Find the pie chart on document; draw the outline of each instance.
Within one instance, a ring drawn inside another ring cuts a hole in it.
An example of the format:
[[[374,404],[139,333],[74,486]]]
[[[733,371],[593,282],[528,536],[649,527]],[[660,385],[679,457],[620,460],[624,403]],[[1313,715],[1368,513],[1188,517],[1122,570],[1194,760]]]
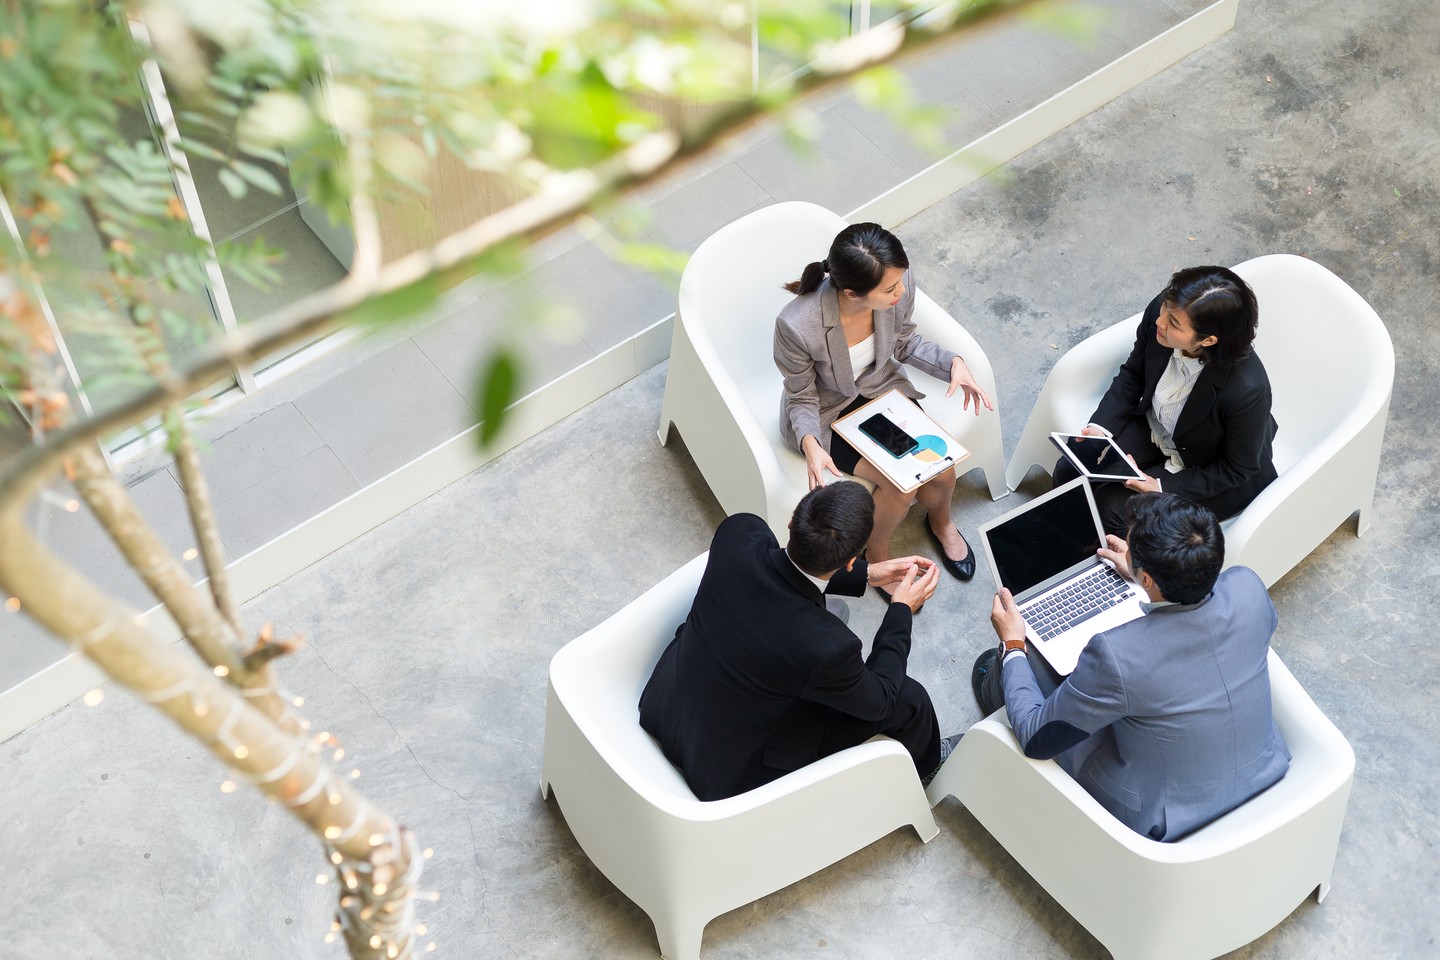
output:
[[[931,463],[939,462],[947,452],[947,443],[939,437],[932,435],[921,435],[916,438],[917,448],[912,455],[922,462]]]

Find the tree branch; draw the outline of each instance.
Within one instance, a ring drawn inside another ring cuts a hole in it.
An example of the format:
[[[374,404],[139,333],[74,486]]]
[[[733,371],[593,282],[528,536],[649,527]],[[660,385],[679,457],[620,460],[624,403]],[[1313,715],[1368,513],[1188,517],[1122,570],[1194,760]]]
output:
[[[230,625],[237,639],[244,635],[244,628],[230,593],[228,572],[225,565],[224,552],[207,478],[201,466],[195,444],[182,413],[174,406],[166,411],[165,428],[172,445],[189,514],[208,581],[210,593],[220,614]]]
[[[0,510],[0,585],[21,601],[23,609],[43,627],[97,664],[106,674],[164,713],[217,757],[287,809],[325,842],[340,883],[340,908],[348,943],[352,931],[363,939],[355,958],[386,957],[393,944],[399,957],[410,956],[410,933],[421,861],[414,856],[415,838],[353,788],[351,779],[335,775],[318,755],[326,742],[317,737],[307,741],[291,736],[235,689],[175,647],[155,639],[139,623],[139,615],[116,602],[37,541],[24,525],[18,504]]]

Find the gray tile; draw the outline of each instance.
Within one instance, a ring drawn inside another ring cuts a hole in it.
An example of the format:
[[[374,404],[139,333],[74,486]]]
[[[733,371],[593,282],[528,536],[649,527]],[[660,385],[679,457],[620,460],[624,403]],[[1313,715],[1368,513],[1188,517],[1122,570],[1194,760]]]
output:
[[[38,539],[63,560],[73,565],[97,586],[121,602],[140,610],[149,609],[157,602],[139,576],[130,569],[104,529],[66,483],[57,483],[51,486],[51,496],[29,509],[30,527]],[[196,580],[204,574],[198,557],[189,561],[183,559],[184,551],[194,546],[194,538],[182,493],[167,471],[158,470],[128,485],[127,492],[169,552]],[[73,513],[63,508],[64,501],[76,499],[80,507]]]
[[[180,560],[190,574],[197,579],[204,575],[203,565],[198,557],[188,561],[184,560],[184,552],[196,547],[196,540],[183,490],[168,471],[158,471],[128,485],[128,492],[135,504],[144,515],[154,531],[176,559]]]
[[[323,446],[216,507],[224,544],[232,556],[238,558],[307,520],[359,489],[360,485],[330,449]]]
[[[277,266],[282,278],[279,283],[262,288],[250,285],[230,272],[226,272],[226,283],[238,321],[242,323],[260,318],[272,311],[288,305],[301,297],[337,282],[345,276],[345,271],[329,250],[305,223],[296,209],[291,209],[247,231],[234,242],[244,244],[253,243],[256,237],[263,238],[266,245],[284,251],[284,257]]]
[[[946,54],[962,71],[964,85],[1006,122],[1035,106],[1092,72],[1095,68],[1052,30],[1023,19],[1007,17],[983,24],[959,38]]]
[[[22,612],[11,613],[0,609],[0,694],[66,657],[68,648]]]
[[[589,344],[578,328],[567,333],[561,327],[517,335],[507,345],[518,359],[520,368],[518,396],[524,396],[579,367],[598,355],[598,351]]]
[[[698,244],[720,227],[732,221],[757,206],[771,202],[770,195],[734,163],[728,163],[650,205],[651,221],[645,231],[658,242],[675,248],[693,251]]]
[[[580,339],[574,323],[554,316],[555,308],[540,296],[527,280],[517,279],[487,292],[465,306],[413,335],[412,340],[457,392],[470,400],[473,408],[477,379],[496,348],[512,345],[518,340],[540,337],[544,329],[558,326],[562,341],[573,343]]]
[[[1189,17],[1212,5],[1216,0],[1163,0],[1166,4],[1178,13],[1182,19]]]
[[[932,149],[917,141],[914,136],[882,110],[870,110],[851,98],[847,98],[837,107],[838,111],[864,135],[882,149],[908,176],[926,168],[998,126],[1000,121],[984,102],[957,83],[957,93],[945,99],[932,101],[944,116],[940,123],[941,143]]]
[[[1068,45],[1098,69],[1159,35],[1186,18],[1162,0],[1084,0],[1083,8],[1089,17],[1081,36],[1061,35]]]
[[[262,162],[258,164],[278,179],[282,187],[280,195],[251,187],[240,200],[233,199],[218,179],[219,164],[206,158],[192,157],[190,163],[193,177],[211,236],[218,241],[247,231],[261,220],[294,203],[296,199],[287,171],[272,164]]]
[[[284,404],[271,409],[211,440],[200,440],[198,444],[203,468],[214,500],[221,503],[291,464],[325,443],[293,404]],[[171,465],[171,475],[178,479],[178,469]]]
[[[835,105],[819,113],[823,128],[814,143],[798,152],[785,137],[779,135],[764,142],[740,158],[736,163],[776,201],[805,200],[822,205],[842,215],[889,189],[905,178],[904,171],[878,146],[862,134]]]
[[[538,292],[552,304],[568,307],[580,317],[582,324],[580,331],[586,344],[598,353],[632,336],[675,310],[675,291],[651,273],[612,260],[590,241],[531,271],[529,279]]]
[[[469,427],[473,422],[473,414],[466,400],[446,379],[412,341],[405,340],[300,397],[294,404],[360,484],[368,484]]]

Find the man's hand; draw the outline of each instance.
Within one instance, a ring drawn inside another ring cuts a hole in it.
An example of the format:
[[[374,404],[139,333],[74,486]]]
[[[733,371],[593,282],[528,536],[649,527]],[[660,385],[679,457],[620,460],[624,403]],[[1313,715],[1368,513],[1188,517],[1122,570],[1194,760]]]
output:
[[[923,573],[920,564],[911,562],[900,580],[899,585],[892,593],[892,602],[900,602],[909,606],[913,615],[933,594],[938,584],[939,567],[931,561]]]
[[[992,602],[991,622],[1002,644],[1006,642],[1024,642],[1026,635],[1026,627],[1024,619],[1015,604],[1010,590],[1002,588],[995,596]]]
[[[824,485],[824,473],[827,469],[836,478],[843,476],[829,455],[821,446],[817,438],[808,433],[802,440],[802,449],[806,460],[809,491]]]
[[[1119,573],[1126,578],[1133,581],[1134,577],[1128,557],[1128,545],[1126,541],[1114,535],[1106,535],[1106,546],[1100,548],[1096,553],[1100,558],[1112,562]]]
[[[934,561],[922,556],[912,556],[875,562],[868,564],[867,581],[870,585],[881,587],[900,582],[912,566],[918,566],[922,574],[935,565]]]
[[[1144,478],[1143,480],[1124,480],[1124,487],[1136,493],[1152,493],[1161,492],[1161,486],[1159,481],[1148,475],[1135,464],[1134,457],[1127,454],[1127,459],[1131,464]]]

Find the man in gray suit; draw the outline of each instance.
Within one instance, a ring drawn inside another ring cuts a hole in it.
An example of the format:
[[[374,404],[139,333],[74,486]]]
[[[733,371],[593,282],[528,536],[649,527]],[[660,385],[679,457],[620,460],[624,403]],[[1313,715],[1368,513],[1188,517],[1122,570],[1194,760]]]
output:
[[[1245,802],[1283,777],[1291,758],[1272,717],[1267,651],[1278,618],[1263,584],[1253,571],[1240,566],[1221,573],[1225,548],[1218,522],[1208,509],[1173,494],[1142,494],[1129,500],[1127,540],[1111,536],[1099,553],[1149,594],[1144,616],[1091,638],[1071,675],[1057,685],[1044,663],[1032,664],[1025,640],[1025,624],[1008,591],[996,595],[990,616],[1001,645],[980,655],[971,679],[978,702],[987,715],[1003,703],[1026,757],[1054,759],[1109,811],[1135,831],[1159,841],[1176,840]]]

